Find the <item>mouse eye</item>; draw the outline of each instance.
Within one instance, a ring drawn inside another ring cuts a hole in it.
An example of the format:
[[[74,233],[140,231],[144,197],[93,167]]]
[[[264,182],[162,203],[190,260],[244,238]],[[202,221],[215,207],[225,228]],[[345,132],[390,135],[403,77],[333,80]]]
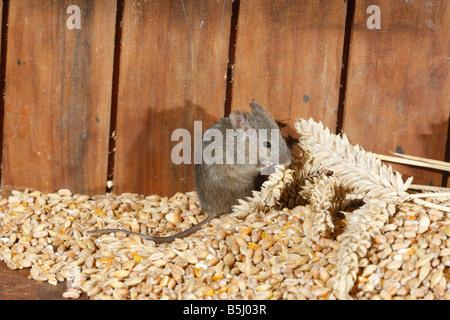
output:
[[[265,141],[263,144],[264,147],[266,148],[270,148],[271,146],[270,142],[269,141]]]

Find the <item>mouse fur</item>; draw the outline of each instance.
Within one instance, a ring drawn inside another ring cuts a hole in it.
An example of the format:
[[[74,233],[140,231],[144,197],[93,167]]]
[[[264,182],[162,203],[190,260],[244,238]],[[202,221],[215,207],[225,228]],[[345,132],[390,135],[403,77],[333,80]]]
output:
[[[176,239],[185,237],[200,229],[203,225],[220,216],[231,212],[232,206],[238,203],[238,199],[243,199],[252,195],[252,191],[256,190],[258,178],[262,172],[268,173],[275,165],[280,164],[288,165],[291,160],[291,154],[275,120],[259,105],[252,101],[251,106],[252,112],[248,113],[237,110],[230,113],[229,117],[223,118],[205,131],[201,147],[201,151],[204,158],[200,164],[195,164],[195,183],[196,189],[202,209],[207,215],[206,219],[192,227],[175,235],[166,237],[156,237],[119,229],[107,229],[91,230],[87,233],[99,233],[122,232],[126,234],[135,234],[145,239],[157,242],[170,242]],[[276,144],[279,148],[273,148]]]

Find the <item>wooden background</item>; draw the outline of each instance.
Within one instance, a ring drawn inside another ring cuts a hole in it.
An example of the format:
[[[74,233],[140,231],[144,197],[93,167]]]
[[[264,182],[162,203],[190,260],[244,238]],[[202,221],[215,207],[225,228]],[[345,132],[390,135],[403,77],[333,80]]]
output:
[[[334,132],[343,130],[351,140],[376,153],[388,154],[392,151],[449,161],[450,65],[450,2],[446,0],[395,1],[391,0],[279,0],[74,0],[3,0],[0,7],[2,31],[0,65],[0,89],[5,91],[0,98],[1,133],[1,186],[3,191],[28,188],[46,191],[68,188],[77,193],[104,194],[107,190],[107,180],[113,181],[115,193],[131,192],[167,195],[194,190],[193,165],[171,163],[171,150],[179,141],[171,141],[171,132],[182,127],[193,133],[194,120],[202,121],[203,131],[233,109],[247,109],[253,99],[286,125],[282,133],[293,138],[299,138],[293,127],[294,119],[312,117],[323,122]],[[420,184],[446,185],[446,178],[440,173],[396,165],[396,169]],[[65,23],[72,13],[65,13],[71,4],[81,8],[81,29],[68,30]],[[367,29],[366,21],[372,15],[366,11],[369,5],[378,5],[381,10],[381,29]]]

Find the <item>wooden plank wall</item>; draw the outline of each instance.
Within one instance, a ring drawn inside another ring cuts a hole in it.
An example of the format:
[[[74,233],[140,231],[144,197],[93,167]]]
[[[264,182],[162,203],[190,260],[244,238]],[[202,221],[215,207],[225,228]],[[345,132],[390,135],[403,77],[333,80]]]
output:
[[[227,65],[231,14],[231,1],[190,0],[176,1],[154,0],[140,3],[132,0],[125,0],[120,59],[119,93],[118,97],[116,143],[116,153],[114,165],[114,189],[116,193],[129,192],[173,194],[179,191],[193,190],[193,164],[173,165],[170,152],[177,142],[171,142],[171,133],[178,128],[188,129],[193,136],[194,120],[203,121],[204,130],[222,117],[225,98]]]
[[[67,187],[79,192],[90,193],[104,192],[106,181],[111,99],[114,41],[114,32],[107,32],[115,29],[116,0],[76,1],[83,14],[81,30],[70,30],[66,27],[67,9],[74,1],[50,1],[18,0],[9,2],[8,31],[6,61],[2,169],[2,188],[8,190],[12,188],[30,188],[48,191]]]
[[[242,1],[239,12],[232,93],[232,109],[249,109],[247,104],[254,99],[261,105],[269,109],[274,117],[287,125],[282,134],[298,137],[293,125],[295,119],[312,117],[321,121],[334,130],[336,126],[343,43],[347,7],[344,1],[337,0],[327,1]]]
[[[449,72],[450,58],[450,1],[418,1],[365,0],[356,2],[349,63],[345,111],[342,130],[348,134],[352,142],[361,144],[365,149],[378,153],[387,154],[391,151],[441,160],[444,160],[446,150],[450,105],[450,76]],[[442,181],[442,174],[404,166],[396,165],[396,169],[405,174],[415,176],[414,183],[440,185]],[[378,5],[381,12],[381,29],[368,30],[366,23],[368,16],[365,9],[370,5]]]
[[[69,0],[4,0],[0,8],[4,10],[2,25],[2,50],[0,75],[5,87],[4,100],[0,100],[3,127],[1,143],[1,182],[3,191],[28,188],[46,191],[68,188],[77,193],[102,194],[106,192],[108,179],[114,183],[114,193],[131,192],[167,195],[194,190],[193,166],[189,164],[176,165],[171,162],[171,150],[179,141],[171,141],[171,132],[182,127],[193,133],[194,120],[202,121],[203,130],[234,109],[248,109],[248,103],[253,99],[268,109],[277,120],[284,123],[283,134],[298,138],[293,126],[294,119],[301,117],[323,121],[332,131],[343,129],[354,143],[360,143],[366,150],[387,154],[392,151],[444,160],[450,153],[447,147],[450,106],[449,41],[450,4],[445,0],[392,1],[388,0],[273,1],[269,0]],[[405,176],[414,175],[416,183],[441,185],[443,174],[396,166]],[[81,29],[69,30],[65,24],[70,15],[66,11],[69,5],[78,5],[81,11]],[[371,14],[366,11],[370,4],[380,7],[381,29],[368,29],[366,23]]]

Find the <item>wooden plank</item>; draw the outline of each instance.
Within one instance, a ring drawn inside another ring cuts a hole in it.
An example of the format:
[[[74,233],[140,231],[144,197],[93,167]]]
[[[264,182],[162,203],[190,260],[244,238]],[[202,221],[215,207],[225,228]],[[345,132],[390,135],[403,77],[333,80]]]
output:
[[[296,119],[313,117],[317,121],[321,121],[333,131],[336,127],[339,91],[346,11],[346,3],[342,1],[289,1],[254,0],[250,1],[241,1],[239,15],[232,93],[232,109],[248,109],[248,105],[253,99],[262,106],[266,107],[276,119],[289,125],[283,130],[283,134],[298,137],[293,125]]]
[[[106,181],[113,61],[116,0],[80,0],[76,2],[81,11],[81,29],[69,30],[65,23],[72,13],[65,13],[73,1],[44,1],[23,0],[10,2],[6,72],[2,187],[4,192],[12,188],[31,188],[43,191],[53,191],[60,188],[68,188],[79,193],[96,194],[105,192]]]
[[[449,54],[450,40],[448,32],[450,25],[450,2],[443,0],[418,0],[414,1],[366,0],[356,1],[355,16],[349,61],[350,60],[343,127],[352,142],[358,143],[368,150],[378,153],[390,155],[390,151],[440,160],[444,160],[450,109],[450,94]],[[395,165],[394,167],[406,176],[414,175],[414,183],[440,185],[442,177],[439,173],[425,171],[410,167]],[[379,5],[381,15],[381,29],[369,30],[365,24],[370,15],[366,13],[368,5]]]
[[[4,262],[0,262],[0,300],[59,300],[63,299],[62,295],[67,289],[67,283],[63,282],[56,285],[52,285],[46,282],[40,283],[34,280],[28,278],[31,269],[13,270],[9,269]],[[87,300],[87,294],[82,294],[79,299],[82,300]]]
[[[179,191],[184,192],[194,189],[193,163],[176,165],[171,160],[171,149],[180,142],[171,140],[171,134],[175,129],[184,128],[193,133],[194,121],[202,121],[203,131],[223,115],[225,97],[227,61],[231,12],[231,1],[187,0],[175,1],[153,0],[145,2],[141,1],[125,0],[120,66],[114,182],[114,193],[133,192],[145,194],[156,193],[169,196]]]
[[[0,26],[2,26],[3,17],[3,13],[4,1],[2,0],[0,0]],[[1,42],[0,45],[0,53],[2,48],[1,47]]]

